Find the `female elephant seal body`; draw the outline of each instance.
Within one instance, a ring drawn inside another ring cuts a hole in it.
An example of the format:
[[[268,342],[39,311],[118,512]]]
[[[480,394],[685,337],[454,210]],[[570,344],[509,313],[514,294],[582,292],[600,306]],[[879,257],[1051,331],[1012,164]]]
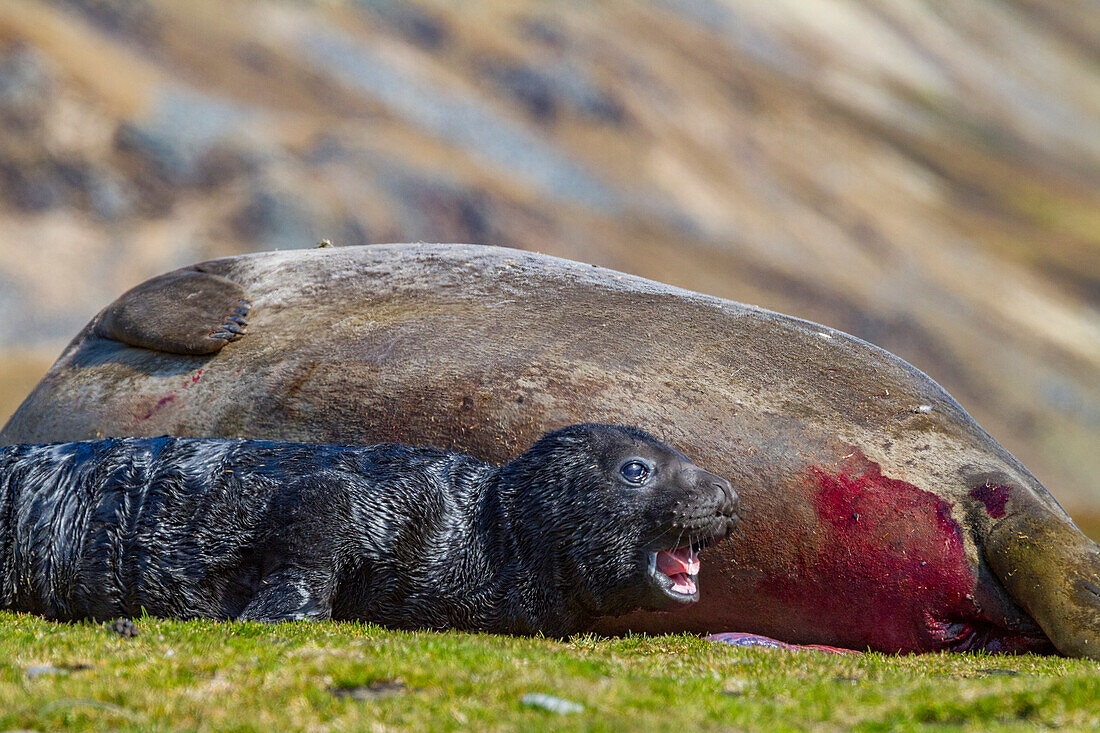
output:
[[[565,635],[588,628],[599,615],[620,615],[639,608],[668,610],[698,600],[696,551],[708,541],[724,536],[736,523],[737,498],[727,482],[692,465],[684,456],[634,428],[581,424],[548,435],[502,468],[454,452],[394,445],[355,447],[277,442],[159,438],[9,446],[0,451],[0,606],[59,619],[108,618],[148,613],[166,617],[265,620],[353,618],[401,628],[453,628],[500,633]]]
[[[1100,657],[1100,553],[1030,473],[988,435],[932,380],[900,359],[851,336],[809,322],[575,262],[494,247],[392,245],[258,254],[213,261],[157,279],[119,298],[78,335],[0,435],[2,442],[21,442],[167,433],[338,442],[434,443],[502,462],[547,429],[584,420],[636,424],[669,440],[734,482],[747,508],[743,539],[710,552],[703,578],[708,594],[691,609],[674,615],[635,614],[599,627],[605,630],[755,632],[787,641],[892,651],[1049,649],[1048,639],[1064,654]],[[252,304],[243,338],[226,344],[225,321],[244,300]],[[204,355],[193,355],[196,335],[214,335]],[[205,306],[172,309],[181,296]]]

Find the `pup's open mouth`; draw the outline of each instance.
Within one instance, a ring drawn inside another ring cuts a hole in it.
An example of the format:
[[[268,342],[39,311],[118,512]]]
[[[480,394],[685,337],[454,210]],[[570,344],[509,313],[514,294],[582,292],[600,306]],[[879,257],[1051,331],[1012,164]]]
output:
[[[679,603],[691,603],[697,601],[699,596],[697,578],[701,566],[698,554],[706,544],[701,540],[673,549],[648,552],[648,575],[657,587],[669,598]]]

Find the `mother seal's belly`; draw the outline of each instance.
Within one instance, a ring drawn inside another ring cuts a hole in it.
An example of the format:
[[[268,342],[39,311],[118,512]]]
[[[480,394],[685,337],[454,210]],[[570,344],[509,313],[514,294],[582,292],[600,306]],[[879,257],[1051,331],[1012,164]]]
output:
[[[789,641],[891,651],[1048,649],[1050,641],[1064,654],[1100,657],[1100,550],[1078,530],[1040,483],[929,377],[878,347],[816,324],[575,262],[493,247],[391,245],[259,254],[209,262],[125,294],[79,334],[0,435],[7,442],[171,433],[342,442],[432,442],[503,462],[547,429],[583,420],[639,424],[733,481],[744,503],[744,538],[704,556],[702,602],[684,614],[631,616],[603,630],[757,632]],[[243,338],[227,345],[226,320],[240,314],[243,300],[251,305]],[[177,311],[164,305],[204,284],[205,305]],[[222,334],[204,347],[195,333]]]

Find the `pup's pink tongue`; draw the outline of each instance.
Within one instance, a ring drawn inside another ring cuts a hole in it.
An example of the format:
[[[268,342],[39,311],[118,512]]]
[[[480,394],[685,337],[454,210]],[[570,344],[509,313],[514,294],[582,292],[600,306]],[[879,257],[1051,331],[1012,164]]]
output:
[[[670,575],[669,577],[673,581],[672,590],[678,593],[689,595],[695,594],[697,589],[696,584],[692,577],[683,573]]]
[[[657,553],[657,567],[661,572],[670,577],[679,574],[697,575],[700,569],[700,564],[697,553],[690,546],[686,546],[672,550],[663,550]]]
[[[679,593],[690,595],[694,594],[697,589],[695,581],[691,576],[697,575],[700,568],[700,562],[696,553],[689,545],[669,551],[669,550],[660,551],[657,556],[657,565],[659,570],[670,578],[673,583],[672,590]]]

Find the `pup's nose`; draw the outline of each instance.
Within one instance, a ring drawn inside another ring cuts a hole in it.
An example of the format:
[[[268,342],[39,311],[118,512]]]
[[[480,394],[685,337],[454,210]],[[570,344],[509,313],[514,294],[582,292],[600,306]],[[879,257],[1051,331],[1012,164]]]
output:
[[[720,513],[729,516],[739,514],[739,497],[727,480],[709,472],[698,469],[695,479],[697,486],[708,487],[714,492],[713,497]]]

